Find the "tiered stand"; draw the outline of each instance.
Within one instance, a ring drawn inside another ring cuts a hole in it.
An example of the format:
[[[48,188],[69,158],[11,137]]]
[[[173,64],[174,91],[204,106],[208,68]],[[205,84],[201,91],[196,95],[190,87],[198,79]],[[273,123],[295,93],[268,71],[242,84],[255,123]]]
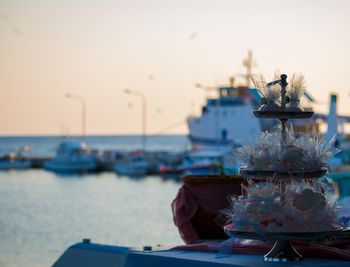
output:
[[[303,232],[299,233],[295,232],[287,233],[277,233],[273,232],[264,234],[260,233],[239,231],[232,228],[232,225],[228,225],[223,228],[228,236],[245,239],[266,240],[272,240],[276,242],[273,247],[264,257],[264,261],[279,262],[299,261],[303,258],[296,250],[291,242],[295,240],[314,240],[326,238],[339,232],[339,230],[320,232]],[[267,84],[267,87],[278,83],[281,87],[281,105],[280,110],[274,111],[254,110],[253,112],[256,117],[261,118],[272,118],[279,119],[281,123],[281,150],[286,149],[286,123],[288,119],[303,119],[310,118],[313,114],[313,112],[298,111],[287,111],[286,106],[287,98],[286,100],[287,75],[281,74],[280,79]],[[267,171],[263,170],[253,171],[242,167],[239,172],[244,176],[259,180],[265,180],[269,178],[273,178],[279,182],[281,192],[285,192],[285,185],[293,179],[301,179],[305,180],[310,179],[316,179],[321,177],[326,174],[327,169],[322,169],[311,172],[302,172],[297,170],[290,172]]]

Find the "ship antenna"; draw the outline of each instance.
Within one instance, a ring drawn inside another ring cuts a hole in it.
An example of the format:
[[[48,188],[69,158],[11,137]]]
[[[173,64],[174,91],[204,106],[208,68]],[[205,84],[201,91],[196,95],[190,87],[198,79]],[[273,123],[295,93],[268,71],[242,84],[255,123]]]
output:
[[[243,66],[247,67],[246,68],[246,84],[248,88],[250,88],[252,73],[253,61],[253,57],[251,49],[250,51],[249,49],[247,58],[243,61]]]

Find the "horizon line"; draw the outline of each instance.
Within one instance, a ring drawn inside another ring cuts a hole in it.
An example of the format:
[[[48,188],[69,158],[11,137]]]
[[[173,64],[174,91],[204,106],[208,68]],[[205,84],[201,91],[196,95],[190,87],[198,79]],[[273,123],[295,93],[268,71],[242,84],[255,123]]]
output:
[[[67,138],[71,137],[76,138],[82,138],[84,137],[80,134],[61,135],[49,134],[0,134],[0,138],[11,137],[58,137]],[[89,134],[85,135],[85,137],[106,136],[106,137],[119,136],[137,136],[142,137],[142,134],[128,133],[123,133],[121,134]],[[189,134],[187,133],[167,133],[159,134],[155,133],[153,134],[146,134],[146,137],[159,136],[186,136]]]

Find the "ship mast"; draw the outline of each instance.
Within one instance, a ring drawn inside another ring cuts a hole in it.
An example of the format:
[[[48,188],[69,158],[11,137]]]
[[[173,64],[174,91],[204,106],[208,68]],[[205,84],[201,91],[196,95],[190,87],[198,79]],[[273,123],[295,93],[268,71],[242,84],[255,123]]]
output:
[[[246,59],[245,58],[242,65],[246,67],[246,72],[245,76],[246,80],[246,85],[249,89],[250,87],[252,74],[253,60],[252,52],[250,49],[248,52],[248,55]]]

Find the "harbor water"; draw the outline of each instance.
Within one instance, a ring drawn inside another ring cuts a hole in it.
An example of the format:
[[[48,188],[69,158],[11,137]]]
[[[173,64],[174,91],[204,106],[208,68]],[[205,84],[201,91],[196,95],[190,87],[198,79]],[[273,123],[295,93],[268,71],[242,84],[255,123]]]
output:
[[[28,154],[28,156],[37,157],[50,157],[54,156],[57,147],[60,142],[64,140],[73,141],[80,141],[83,139],[79,136],[65,138],[58,136],[28,136],[22,137],[12,136],[10,137],[0,137],[0,151],[17,148],[25,146],[29,146],[33,149]],[[103,150],[115,150],[128,151],[140,149],[142,148],[142,137],[137,135],[127,136],[87,136],[85,140],[90,149]],[[152,136],[147,136],[146,150],[151,151],[176,151],[176,152],[185,150],[189,148],[189,141],[186,135],[163,135],[159,136],[156,135]]]
[[[75,175],[61,176],[42,170],[33,169],[18,171],[0,171],[0,266],[4,267],[15,266],[50,266],[64,251],[67,247],[80,241],[84,238],[90,238],[93,242],[106,244],[132,246],[155,245],[159,244],[169,246],[182,243],[176,228],[173,224],[170,205],[181,185],[180,181],[172,180],[166,180],[156,176],[148,176],[141,178],[131,178],[123,176],[118,176],[112,172],[106,172],[79,176]],[[50,156],[61,138],[56,137],[47,137],[43,138],[33,137],[2,137],[0,141],[1,146],[16,146],[29,145],[33,147],[32,153],[36,156]],[[89,146],[95,149],[111,149],[140,148],[141,140],[140,136],[126,136],[122,137],[88,137]],[[178,150],[188,144],[185,136],[165,136],[163,137],[150,137],[147,144],[149,149]]]

